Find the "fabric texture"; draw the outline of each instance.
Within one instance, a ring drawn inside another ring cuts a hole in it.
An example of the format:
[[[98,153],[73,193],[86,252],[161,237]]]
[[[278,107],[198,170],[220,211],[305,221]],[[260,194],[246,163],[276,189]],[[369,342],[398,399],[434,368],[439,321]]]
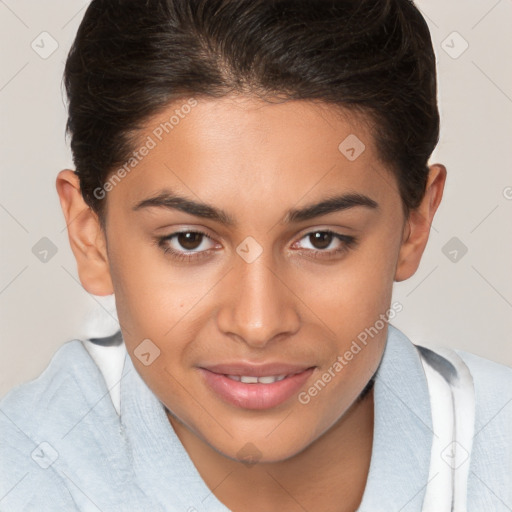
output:
[[[132,512],[143,511],[230,512],[207,487],[167,419],[164,407],[138,374],[128,354],[124,351],[124,364],[104,364],[102,369],[86,347],[89,342],[73,340],[64,344],[55,354],[46,370],[36,379],[13,389],[0,402],[0,512],[34,511],[74,511]],[[359,512],[412,512],[421,510],[429,475],[431,445],[434,436],[427,383],[418,348],[398,329],[389,324],[387,343],[376,377],[374,391],[374,436],[369,474]],[[470,370],[475,384],[476,417],[468,484],[468,512],[512,511],[512,369],[464,351],[457,351]],[[106,381],[112,386],[113,372],[121,371],[117,392],[110,393]],[[119,359],[122,348],[110,351]],[[120,402],[119,415],[115,408],[116,395]]]

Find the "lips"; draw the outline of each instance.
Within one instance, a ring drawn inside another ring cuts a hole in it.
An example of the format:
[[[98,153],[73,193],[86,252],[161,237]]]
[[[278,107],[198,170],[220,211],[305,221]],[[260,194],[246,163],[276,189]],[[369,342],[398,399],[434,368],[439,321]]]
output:
[[[250,409],[267,409],[278,406],[290,398],[301,389],[313,372],[315,367],[304,365],[294,365],[278,363],[271,363],[262,365],[236,364],[218,364],[199,368],[203,381],[212,392],[224,401],[239,408]]]
[[[249,384],[261,383],[266,384],[270,384],[282,380],[287,377],[287,375],[265,376],[259,377],[253,376],[249,376],[227,375],[227,377],[238,382]]]
[[[236,363],[232,364],[226,364],[204,365],[203,368],[218,374],[240,376],[252,376],[259,377],[275,375],[289,375],[301,372],[312,366],[310,365],[295,365],[280,363],[268,363],[259,365],[242,363]]]

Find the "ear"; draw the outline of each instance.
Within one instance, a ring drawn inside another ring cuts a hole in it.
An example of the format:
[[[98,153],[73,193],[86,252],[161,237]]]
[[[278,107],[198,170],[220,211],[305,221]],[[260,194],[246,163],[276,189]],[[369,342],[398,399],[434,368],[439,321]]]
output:
[[[429,167],[429,173],[424,197],[420,205],[415,209],[410,212],[408,219],[405,220],[403,237],[396,268],[394,280],[398,282],[405,280],[412,276],[416,271],[420,263],[421,258],[427,243],[433,218],[442,198],[446,177],[446,167],[440,164],[434,164]]]
[[[82,196],[78,177],[72,170],[66,169],[59,172],[56,181],[56,188],[67,225],[69,242],[77,263],[79,277],[83,286],[89,293],[100,296],[114,294],[110,273],[105,234],[102,229],[97,215],[85,202]]]

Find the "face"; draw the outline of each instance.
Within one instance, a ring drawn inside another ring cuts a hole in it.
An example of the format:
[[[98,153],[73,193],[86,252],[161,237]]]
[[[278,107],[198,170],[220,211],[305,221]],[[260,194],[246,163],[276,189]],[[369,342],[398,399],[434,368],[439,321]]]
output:
[[[338,421],[358,397],[380,362],[387,334],[381,320],[389,313],[393,281],[396,276],[405,224],[396,179],[379,160],[368,126],[360,119],[318,103],[299,101],[272,104],[246,97],[218,99],[202,99],[174,104],[149,121],[139,139],[137,162],[106,192],[107,214],[108,267],[125,342],[136,369],[169,411],[173,424],[184,428],[229,458],[240,459],[248,443],[260,451],[261,462],[283,460],[305,449]],[[373,327],[372,336],[361,334]]]

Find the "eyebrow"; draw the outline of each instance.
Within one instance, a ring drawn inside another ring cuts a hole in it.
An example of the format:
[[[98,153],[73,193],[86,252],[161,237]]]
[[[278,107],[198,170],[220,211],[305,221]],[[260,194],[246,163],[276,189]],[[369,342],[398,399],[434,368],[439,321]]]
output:
[[[234,227],[238,224],[233,217],[223,210],[205,203],[197,202],[169,191],[165,190],[156,195],[142,200],[134,205],[132,210],[136,211],[146,208],[162,208],[176,210],[195,216],[215,221],[225,226]],[[303,222],[327,214],[347,210],[356,207],[365,207],[371,209],[379,209],[378,203],[366,195],[358,193],[346,193],[325,198],[319,202],[297,209],[289,209],[284,218],[284,223],[289,224]]]

